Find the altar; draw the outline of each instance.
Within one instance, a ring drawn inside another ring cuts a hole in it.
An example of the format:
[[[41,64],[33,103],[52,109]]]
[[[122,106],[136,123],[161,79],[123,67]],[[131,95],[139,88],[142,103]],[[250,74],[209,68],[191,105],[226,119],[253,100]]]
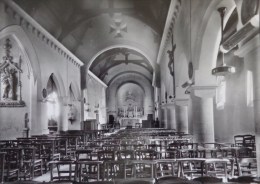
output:
[[[120,127],[125,127],[130,126],[135,127],[135,124],[138,123],[142,123],[142,122],[141,118],[119,118]]]

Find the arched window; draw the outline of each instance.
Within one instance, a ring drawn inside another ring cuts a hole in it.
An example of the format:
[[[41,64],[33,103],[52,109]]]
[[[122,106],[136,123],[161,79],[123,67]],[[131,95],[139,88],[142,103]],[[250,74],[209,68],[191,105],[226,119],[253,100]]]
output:
[[[252,71],[247,71],[247,106],[249,107],[253,107],[253,78]]]
[[[48,124],[48,128],[51,134],[58,131],[58,120],[60,112],[58,97],[57,88],[53,78],[53,74],[52,74],[49,79],[48,83],[47,84],[47,89],[48,95],[46,99],[47,99],[47,110]]]
[[[216,101],[217,109],[224,109],[225,101],[226,103],[226,81],[224,76],[218,76],[217,80],[218,86],[216,92]]]

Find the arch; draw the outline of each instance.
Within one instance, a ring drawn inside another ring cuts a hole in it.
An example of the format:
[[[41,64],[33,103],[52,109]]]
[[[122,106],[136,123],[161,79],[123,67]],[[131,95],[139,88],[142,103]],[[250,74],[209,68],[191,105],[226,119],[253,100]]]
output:
[[[113,77],[111,78],[107,84],[108,87],[117,77],[118,77],[125,74],[130,74],[134,73],[135,74],[140,75],[150,82],[152,83],[152,81],[146,76],[144,74],[137,71],[123,71],[125,72],[121,72],[117,74]]]
[[[113,44],[115,45],[111,45],[106,47],[102,49],[98,52],[92,57],[87,65],[86,70],[87,68],[87,72],[88,71],[91,65],[98,56],[107,51],[113,49],[120,48],[124,48],[131,49],[142,54],[147,60],[151,65],[153,68],[154,70],[155,66],[155,64],[156,63],[152,62],[152,58],[149,54],[142,50],[137,48],[137,47],[132,46],[123,44]]]
[[[65,92],[64,93],[64,89],[62,89],[60,80],[58,79],[54,73],[52,73],[48,78],[46,86],[46,90],[47,89],[47,85],[50,79],[52,78],[54,82],[57,89],[57,94],[59,97],[63,96]]]
[[[117,95],[119,89],[124,85],[128,83],[136,84],[137,85],[141,88],[145,95],[145,90],[143,86],[139,83],[136,81],[129,79],[131,80],[123,81],[122,80],[122,84],[121,82],[117,87],[115,95]]]
[[[139,85],[144,91],[147,98],[151,98],[152,101],[153,99],[153,88],[152,84],[148,81],[146,80],[142,80],[144,79],[143,77],[139,75],[136,75],[134,76],[139,78],[131,78],[131,75],[129,78],[129,74],[127,75],[120,75],[119,78],[118,76],[116,81],[115,79],[107,89],[107,96],[110,97],[106,99],[108,100],[107,102],[108,106],[112,107],[112,106],[116,105],[114,103],[115,101],[111,100],[116,96],[119,86],[120,86],[128,82],[131,82]]]
[[[33,73],[32,74],[34,79],[34,83],[37,84],[37,91],[38,91],[37,95],[38,99],[41,99],[41,89],[42,85],[41,80],[42,79],[40,66],[38,57],[34,48],[30,40],[27,35],[24,31],[21,26],[16,25],[13,25],[6,27],[1,30],[0,31],[0,39],[10,36],[17,42],[19,47],[24,55],[25,59],[29,61],[28,66],[28,68],[30,68],[33,70],[29,72]]]
[[[208,47],[210,44],[214,43],[214,49],[218,48],[220,41],[220,34],[221,28],[220,21],[220,17],[217,11],[218,6],[219,7],[226,7],[227,9],[224,20],[224,27],[227,22],[233,11],[236,7],[234,0],[227,1],[224,0],[220,1],[211,1],[202,19],[202,24],[197,32],[198,33],[196,37],[197,38],[193,46],[195,49],[193,53],[194,53],[194,65],[195,69],[198,69],[201,65],[201,56],[203,52],[210,52],[208,48],[212,48],[212,46]],[[216,40],[212,41],[214,40],[209,40],[209,38],[212,38]],[[216,22],[220,22],[217,25]],[[197,45],[196,47],[194,46]]]
[[[216,64],[217,55],[219,50],[219,46],[221,38],[221,31],[220,16],[217,10],[218,7],[226,7],[227,9],[225,16],[224,23],[226,24],[227,20],[231,15],[236,6],[235,2],[233,0],[227,1],[223,0],[219,2],[212,1],[205,13],[203,19],[203,23],[200,30],[197,31],[201,34],[196,41],[197,48],[200,50],[193,53],[199,53],[193,57],[195,57],[194,64],[194,68],[196,69],[195,74],[195,83],[200,82],[199,86],[200,85],[215,85],[217,79],[211,74],[211,70]],[[215,23],[219,21],[219,24]]]

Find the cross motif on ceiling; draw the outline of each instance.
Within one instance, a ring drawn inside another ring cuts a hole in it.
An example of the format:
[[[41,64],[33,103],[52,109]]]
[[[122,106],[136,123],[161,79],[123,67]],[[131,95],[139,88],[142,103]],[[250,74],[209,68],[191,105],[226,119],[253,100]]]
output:
[[[114,20],[113,18],[114,22],[114,23],[110,25],[110,33],[115,33],[115,38],[122,37],[123,37],[122,32],[127,32],[127,25],[126,23],[122,23],[121,15],[115,15]]]

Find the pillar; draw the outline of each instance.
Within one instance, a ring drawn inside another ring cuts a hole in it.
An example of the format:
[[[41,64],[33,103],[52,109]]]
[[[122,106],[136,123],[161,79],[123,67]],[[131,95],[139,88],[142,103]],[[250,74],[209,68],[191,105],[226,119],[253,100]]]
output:
[[[37,108],[40,109],[39,117],[41,117],[40,119],[41,123],[42,124],[38,126],[41,126],[41,133],[36,132],[32,132],[33,135],[42,134],[49,134],[48,124],[47,109],[47,103],[45,102],[40,101],[38,105],[41,106]],[[33,126],[33,129],[36,129],[36,127],[34,128]]]
[[[215,94],[215,92],[216,86],[193,86],[192,89],[191,97],[192,103],[192,117],[193,133],[192,131],[194,142],[203,143],[209,142],[207,143],[215,142],[214,129],[213,105],[213,98]]]
[[[235,52],[235,55],[239,56],[244,58],[245,66],[247,69],[252,71],[253,77],[254,100],[254,107],[255,127],[256,147],[257,167],[257,176],[260,177],[260,38],[259,34],[245,44],[244,45],[240,47],[240,49]]]
[[[167,112],[165,107],[161,107],[161,115],[160,128],[167,128]]]
[[[175,109],[176,125],[176,130],[177,132],[181,132],[188,133],[188,101],[190,100],[186,99],[176,99],[175,102]]]
[[[59,126],[59,131],[67,131],[68,129],[68,112],[67,97],[59,97],[60,111],[60,122],[58,126]]]
[[[175,110],[175,104],[166,104],[166,108],[167,114],[166,119],[167,117],[167,129],[172,129],[176,130],[176,125]]]

